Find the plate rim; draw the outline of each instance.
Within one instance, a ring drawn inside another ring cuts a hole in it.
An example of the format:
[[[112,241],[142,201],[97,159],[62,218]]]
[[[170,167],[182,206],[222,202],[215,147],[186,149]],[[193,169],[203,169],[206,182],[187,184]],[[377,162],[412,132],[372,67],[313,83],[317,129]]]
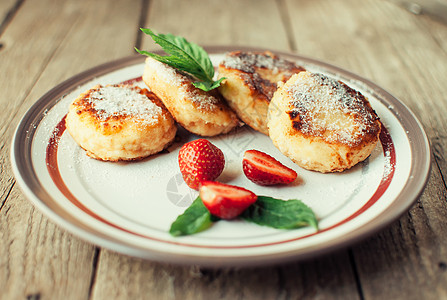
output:
[[[203,256],[169,253],[137,246],[103,234],[94,228],[78,223],[74,223],[75,217],[65,214],[61,215],[56,203],[42,200],[42,197],[51,197],[40,184],[30,158],[22,155],[27,147],[31,147],[33,132],[32,125],[36,120],[40,122],[44,117],[43,113],[46,107],[52,107],[65,93],[69,93],[78,86],[86,83],[96,77],[136,64],[144,62],[145,56],[133,55],[110,61],[88,69],[63,81],[48,91],[31,106],[22,117],[16,128],[12,140],[10,153],[12,169],[17,182],[27,198],[43,213],[62,228],[70,232],[83,240],[95,245],[136,257],[180,264],[196,264],[210,267],[227,266],[242,266],[265,265],[309,258],[350,245],[383,229],[409,210],[421,195],[430,177],[432,153],[429,140],[421,123],[415,115],[407,106],[384,89],[367,79],[337,66],[319,60],[288,52],[252,47],[222,46],[205,46],[204,49],[210,54],[222,54],[226,52],[238,50],[245,51],[270,51],[279,56],[313,64],[347,78],[353,79],[361,82],[393,104],[392,113],[407,132],[412,158],[414,154],[413,148],[419,145],[419,155],[422,159],[416,160],[410,169],[410,175],[414,173],[414,169],[419,168],[418,176],[408,177],[402,189],[389,206],[377,216],[342,238],[337,240],[332,239],[325,242],[323,247],[318,244],[300,251],[292,249],[278,253],[272,253],[248,257],[244,256],[225,256],[218,259],[214,256]],[[412,124],[411,138],[404,124]],[[19,157],[25,160],[19,161]]]

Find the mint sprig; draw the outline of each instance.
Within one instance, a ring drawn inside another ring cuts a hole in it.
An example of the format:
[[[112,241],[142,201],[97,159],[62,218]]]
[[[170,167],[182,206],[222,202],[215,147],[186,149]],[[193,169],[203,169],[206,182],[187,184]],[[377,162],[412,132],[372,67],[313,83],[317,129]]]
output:
[[[182,37],[169,34],[155,34],[151,29],[141,28],[141,31],[146,34],[151,36],[154,41],[161,46],[168,56],[164,56],[135,48],[138,53],[151,57],[161,62],[169,65],[177,69],[192,75],[197,81],[193,83],[194,86],[205,91],[209,91],[218,87],[225,78],[214,81],[214,67],[207,53],[203,48],[196,44],[188,41]]]
[[[318,230],[318,221],[312,209],[301,201],[296,199],[286,200],[288,201],[265,196],[258,196],[257,201],[248,208],[240,217],[246,221],[255,223],[261,225],[279,229],[293,229],[307,226],[311,226]],[[189,235],[197,233],[210,228],[212,224],[220,219],[210,214],[208,210],[204,205],[200,197],[197,197],[190,207],[174,221],[169,232],[174,236]]]

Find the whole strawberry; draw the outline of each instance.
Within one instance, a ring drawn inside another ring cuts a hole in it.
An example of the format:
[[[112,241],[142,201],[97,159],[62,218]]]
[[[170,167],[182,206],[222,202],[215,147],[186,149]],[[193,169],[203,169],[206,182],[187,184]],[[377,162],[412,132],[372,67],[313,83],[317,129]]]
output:
[[[206,139],[198,139],[184,144],[180,150],[178,158],[180,170],[186,183],[190,188],[198,190],[199,186],[202,181],[211,181],[216,179],[223,171],[225,164],[225,159],[222,151]]]

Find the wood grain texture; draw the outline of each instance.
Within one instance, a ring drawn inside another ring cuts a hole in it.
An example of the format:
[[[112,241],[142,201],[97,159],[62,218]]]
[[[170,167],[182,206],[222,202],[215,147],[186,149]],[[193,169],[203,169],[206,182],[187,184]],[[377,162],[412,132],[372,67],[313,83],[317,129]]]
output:
[[[10,141],[16,124],[28,107],[47,91],[62,81],[82,71],[108,61],[132,54],[137,34],[139,7],[122,2],[106,1],[89,2],[87,7],[82,1],[26,1],[17,12],[14,20],[4,33],[2,40],[6,41],[0,56],[0,63],[9,76],[8,81],[2,80],[0,86],[3,92],[0,100],[2,104],[0,133],[1,139],[1,197],[0,265],[5,266],[0,273],[1,299],[85,299],[89,297],[92,279],[95,273],[96,253],[95,247],[77,239],[55,225],[33,208],[20,192],[18,186],[14,186],[14,181],[9,164]],[[110,22],[109,16],[113,16],[113,22]]]
[[[372,238],[354,248],[354,254],[362,288],[365,299],[387,298],[392,299],[445,299],[447,295],[447,244],[445,240],[447,232],[446,214],[447,216],[446,190],[435,183],[440,180],[439,172],[435,170],[424,194],[414,207],[388,229],[383,231]]]
[[[447,26],[424,15],[414,15],[389,1],[381,0],[315,0],[311,1],[279,0],[212,0],[208,1],[154,0],[115,1],[111,0],[82,1],[66,0],[2,0],[0,4],[0,24],[8,24],[0,28],[0,91],[0,228],[0,299],[345,299],[447,299],[447,164],[446,160],[447,138],[447,86]],[[386,89],[407,105],[421,121],[429,137],[433,151],[432,173],[426,189],[415,205],[391,226],[347,249],[311,260],[270,267],[250,268],[207,269],[194,266],[177,266],[133,258],[87,244],[56,226],[39,212],[26,200],[15,182],[9,162],[10,142],[15,126],[25,111],[48,90],[71,76],[102,63],[121,57],[134,54],[133,45],[148,50],[158,48],[150,39],[139,32],[138,27],[148,27],[161,32],[181,35],[201,45],[232,45],[251,46],[283,51],[289,50],[337,65],[371,80]]]
[[[272,0],[259,1],[255,0],[244,1],[232,0],[189,1],[173,0],[165,1],[151,1],[146,27],[152,28],[160,33],[170,33],[183,36],[189,40],[202,45],[229,45],[252,46],[282,50],[289,50],[287,37],[276,1]],[[143,49],[155,49],[152,40],[148,37],[143,39]]]
[[[1,2],[0,3],[0,37],[12,20],[18,10],[23,3],[23,0],[5,0]],[[0,51],[3,46],[4,46],[0,39]]]
[[[98,271],[93,290],[93,299],[142,299],[146,298],[161,299],[286,299],[290,298],[303,299],[336,299],[340,297],[347,299],[359,299],[356,284],[349,260],[345,254],[310,263],[296,264],[274,268],[248,269],[241,270],[235,269],[204,271],[195,267],[178,267],[125,257],[103,250],[98,261]],[[146,27],[154,29],[162,33],[171,33],[184,36],[190,40],[202,45],[213,44],[221,45],[226,44],[232,45],[237,44],[275,49],[285,51],[289,50],[288,35],[281,16],[282,4],[274,1],[224,1],[189,2],[175,1],[151,1]],[[149,37],[142,38],[142,49],[155,48]],[[325,269],[337,270],[336,278],[324,272]],[[194,7],[194,11],[188,10],[190,6]],[[189,14],[183,14],[187,9]],[[254,11],[253,6],[258,6]]]
[[[18,189],[14,189],[5,205],[0,212],[0,226],[1,230],[0,237],[0,264],[2,268],[0,274],[1,299],[25,299],[29,297],[35,297],[43,299],[84,299],[88,298],[94,253],[92,246],[79,242],[73,237],[58,228],[40,213],[35,211],[34,207],[21,195]],[[75,288],[77,293],[72,293]]]
[[[365,299],[387,298],[392,299],[442,299],[446,297],[446,285],[445,259],[447,255],[447,244],[445,240],[447,233],[447,213],[445,187],[446,166],[445,162],[446,134],[445,118],[447,111],[445,96],[446,91],[444,78],[447,74],[445,43],[441,42],[445,29],[445,25],[436,24],[430,19],[413,15],[391,3],[376,1],[321,1],[303,2],[288,1],[291,11],[301,10],[304,17],[291,20],[300,53],[325,60],[355,72],[379,84],[404,102],[416,115],[422,123],[433,145],[434,157],[432,177],[423,195],[413,209],[390,227],[379,234],[354,248],[355,265],[358,271],[363,295]],[[304,25],[313,21],[308,16],[316,16],[310,11],[317,11],[323,17],[310,28]]]
[[[0,179],[0,190],[2,204],[4,202],[14,181],[10,170],[9,155],[12,133],[19,118],[16,113],[22,114],[24,110],[20,107],[40,74],[45,64],[52,57],[53,49],[44,45],[50,45],[45,39],[46,34],[54,42],[63,39],[63,31],[55,28],[62,28],[65,21],[70,21],[71,14],[62,15],[54,9],[48,9],[43,6],[55,7],[52,3],[43,3],[30,2],[21,6],[14,16],[14,22],[8,25],[7,29],[3,32],[1,39],[4,46],[1,50],[0,64],[7,80],[0,80],[1,95],[0,100],[1,105],[0,142],[0,149],[1,153],[0,168],[2,175]],[[37,28],[35,32],[45,32],[44,36],[32,34],[33,28]],[[42,17],[35,19],[39,15],[46,16],[47,24],[41,21]]]
[[[356,287],[355,281],[346,281],[345,278],[354,277],[350,268],[349,257],[344,253],[337,253],[314,260],[302,263],[292,263],[280,266],[261,268],[247,268],[207,269],[194,266],[175,266],[126,257],[109,251],[102,251],[95,285],[91,299],[236,299],[359,299]],[[337,270],[336,276],[326,270]]]

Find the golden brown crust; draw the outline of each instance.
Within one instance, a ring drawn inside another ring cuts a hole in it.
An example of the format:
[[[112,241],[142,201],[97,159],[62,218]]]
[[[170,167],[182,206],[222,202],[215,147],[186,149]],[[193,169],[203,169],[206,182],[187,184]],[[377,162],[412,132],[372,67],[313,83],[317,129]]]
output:
[[[241,120],[251,127],[263,133],[268,134],[266,121],[268,106],[273,95],[277,88],[278,81],[286,81],[294,74],[302,71],[305,69],[292,62],[280,58],[269,51],[261,52],[250,52],[234,51],[227,54],[225,58],[219,65],[219,78],[225,77],[226,79],[219,89],[221,93]]]
[[[288,98],[294,99],[288,103],[290,109],[287,113],[292,123],[292,127],[296,132],[308,136],[317,136],[322,137],[332,143],[343,144],[354,147],[362,143],[375,141],[380,130],[380,126],[377,115],[365,97],[361,94],[340,81],[330,80],[326,76],[319,74],[311,74],[314,84],[317,86],[311,88],[315,89],[328,87],[330,92],[334,97],[333,101],[324,99],[322,97],[314,96],[310,93],[304,94],[303,91],[297,91],[292,88],[288,90]],[[345,126],[332,127],[330,126],[319,126],[319,124],[315,124],[315,114],[328,114],[330,109],[335,109],[334,105],[330,104],[334,101],[338,101],[338,107],[346,117],[350,117],[352,125],[350,129],[349,136],[341,135],[335,130],[343,130]],[[312,90],[308,89],[304,92],[309,92]]]
[[[299,165],[307,169],[323,172],[329,172],[342,171],[351,167],[367,158],[377,143],[381,128],[381,124],[377,115],[366,98],[360,93],[341,82],[332,79],[324,75],[307,72],[303,72],[294,76],[276,91],[269,109],[268,124],[270,137],[277,147]]]
[[[143,80],[146,84],[161,100],[177,122],[183,127],[192,133],[204,136],[213,136],[224,133],[227,133],[240,124],[240,122],[235,113],[231,110],[218,92],[214,90],[207,92],[197,88],[193,84],[193,79],[189,76],[180,72],[177,70],[152,58],[147,58],[145,68],[143,75]]]
[[[79,115],[88,115],[98,131],[105,135],[115,134],[122,130],[124,124],[127,119],[132,118],[138,121],[139,115],[113,114],[105,116],[103,111],[95,107],[94,102],[90,101],[91,94],[100,90],[104,86],[96,85],[96,86],[81,94],[71,105],[76,107],[76,113]],[[107,85],[113,87],[128,88],[132,89],[145,96],[152,102],[161,108],[163,116],[169,115],[169,113],[158,97],[153,93],[146,89],[142,89],[136,86],[131,86],[119,84],[112,85]],[[146,123],[145,126],[155,126],[154,124]],[[144,123],[142,119],[142,123]]]
[[[166,148],[173,141],[177,129],[171,115],[155,94],[147,90],[135,86],[121,85],[111,85],[105,86],[97,85],[82,94],[70,104],[69,111],[66,118],[67,130],[76,142],[93,158],[106,161],[137,160],[159,152]]]

